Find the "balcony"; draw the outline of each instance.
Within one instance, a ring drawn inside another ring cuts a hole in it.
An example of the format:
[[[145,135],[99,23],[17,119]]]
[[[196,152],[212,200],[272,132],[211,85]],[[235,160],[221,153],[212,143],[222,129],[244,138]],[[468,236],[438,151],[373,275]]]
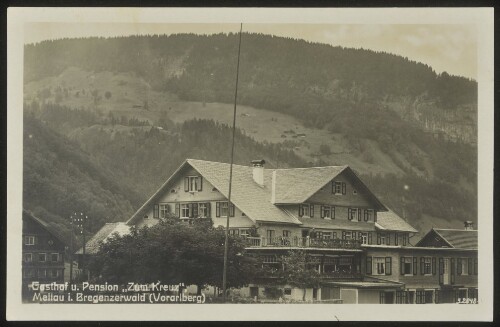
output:
[[[270,238],[262,237],[247,237],[246,239],[249,247],[288,247],[311,248],[347,249],[360,249],[362,244],[361,240],[327,239],[321,239],[306,237],[274,237]]]

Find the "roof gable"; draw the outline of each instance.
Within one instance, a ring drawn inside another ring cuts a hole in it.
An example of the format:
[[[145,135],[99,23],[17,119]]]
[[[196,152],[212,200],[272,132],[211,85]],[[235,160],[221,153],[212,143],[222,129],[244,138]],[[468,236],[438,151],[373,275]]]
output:
[[[262,187],[256,184],[253,179],[252,170],[254,168],[247,166],[233,165],[233,172],[231,202],[249,218],[254,222],[261,221],[297,224],[301,224],[298,219],[275,206],[270,202],[271,196],[271,171],[264,169],[264,186]],[[190,166],[198,172],[224,196],[228,199],[229,191],[229,176],[230,164],[210,161],[191,159],[187,159],[155,193],[150,199],[146,201],[132,217],[127,222],[127,224],[135,224],[149,208],[152,203],[162,196],[169,186],[177,180],[178,176],[185,167]]]
[[[339,175],[344,175],[362,192],[367,195],[367,200],[373,203],[377,210],[386,211],[387,209],[369,189],[349,166],[329,166],[325,167],[300,168],[286,169],[277,169],[275,175],[275,185],[274,204],[297,204],[304,203],[326,185]]]
[[[448,229],[436,229],[432,228],[415,246],[424,247],[439,247],[445,246],[453,248],[462,249],[477,249],[478,245],[477,230],[470,230]]]
[[[38,217],[37,217],[32,213],[29,211],[25,209],[23,209],[23,220],[28,219],[32,220],[32,221],[54,237],[65,246],[67,243],[65,238],[58,232],[46,222],[42,219]]]

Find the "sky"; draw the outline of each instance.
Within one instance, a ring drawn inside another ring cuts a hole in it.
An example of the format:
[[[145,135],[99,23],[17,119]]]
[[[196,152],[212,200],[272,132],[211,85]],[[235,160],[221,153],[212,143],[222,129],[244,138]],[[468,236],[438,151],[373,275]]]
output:
[[[458,25],[422,24],[417,25],[331,24],[243,24],[243,32],[271,34],[350,48],[360,48],[397,54],[429,65],[438,73],[445,71],[451,74],[477,79],[477,35],[475,25],[469,24]],[[26,23],[24,31],[24,43],[34,43],[51,39],[97,36],[106,37],[145,34],[168,34],[185,33],[206,34],[239,32],[239,24],[201,24],[197,23],[189,24],[171,23],[167,24],[157,23]]]

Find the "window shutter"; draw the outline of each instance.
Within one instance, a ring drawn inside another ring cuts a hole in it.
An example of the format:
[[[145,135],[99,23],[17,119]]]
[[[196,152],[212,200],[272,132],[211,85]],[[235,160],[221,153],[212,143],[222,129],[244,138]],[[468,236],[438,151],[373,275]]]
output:
[[[474,275],[477,275],[478,273],[478,258],[474,258]]]
[[[331,206],[331,218],[334,219],[335,219],[335,206]]]
[[[175,205],[175,215],[178,219],[180,216],[180,205],[181,204],[177,203]]]
[[[364,234],[362,232],[358,232],[358,240],[362,240],[362,235]]]
[[[356,233],[357,232],[353,231],[351,233],[351,238],[354,240],[356,240]]]
[[[418,265],[417,257],[413,257],[413,275],[417,275]]]
[[[159,218],[159,206],[160,205],[156,204],[154,206],[153,214],[153,218]]]
[[[384,236],[386,236],[385,239],[385,243],[386,245],[390,245],[390,235],[392,234],[388,233]]]
[[[198,178],[198,190],[196,191],[202,191],[203,179],[202,175],[201,177],[200,175]]]
[[[211,203],[209,202],[206,203],[207,209],[207,218],[211,218]]]
[[[385,293],[384,291],[380,291],[379,294],[379,300],[380,304],[384,304],[385,302]]]
[[[366,259],[366,273],[367,275],[371,275],[372,273],[372,258],[371,256],[367,256]]]
[[[442,257],[440,257],[439,260],[439,283],[442,284],[443,284],[444,280],[444,262]]]
[[[220,217],[220,202],[216,202],[216,217]]]
[[[312,203],[310,206],[310,217],[313,218],[314,216],[314,206]]]
[[[399,244],[398,237],[398,233],[394,233],[394,242],[396,246]]]
[[[193,218],[193,210],[194,212],[193,207],[193,203],[189,203],[188,206],[189,214],[189,218]]]
[[[199,205],[198,203],[194,203],[192,209],[193,209],[192,216],[196,218],[199,216],[199,211],[198,209]]]
[[[190,178],[186,177],[184,179],[184,191],[187,192],[189,191],[189,179]]]
[[[361,209],[359,209],[357,210],[358,214],[358,221],[361,221]]]
[[[346,232],[344,231],[342,231],[342,239],[345,240],[346,238]]]
[[[400,257],[400,274],[403,275],[405,274],[404,268],[405,258],[406,257]]]
[[[386,257],[385,260],[385,266],[386,264],[385,270],[385,274],[387,275],[391,275],[392,273],[392,257]]]
[[[342,182],[342,194],[345,195],[346,193],[346,183]]]
[[[370,232],[368,232],[368,244],[372,244],[372,233]]]
[[[473,261],[472,261],[473,259],[471,258],[466,259],[468,260],[468,274],[471,275],[473,274]]]
[[[420,257],[420,271],[421,275],[424,275],[424,266],[425,262],[424,264],[425,259],[424,257]]]
[[[450,273],[451,277],[451,284],[454,284],[455,282],[455,268],[456,270],[455,263],[455,258],[451,258],[451,265],[450,269],[451,275]]]
[[[462,258],[457,258],[457,275],[460,275],[458,276],[462,275]]]
[[[299,213],[298,211],[299,217],[303,217],[303,209],[302,205],[299,205]]]
[[[234,204],[230,203],[228,204],[229,206],[229,215],[230,217],[234,217],[235,215],[235,208]]]
[[[320,211],[320,218],[325,218],[324,210],[324,206],[322,205],[321,204]]]
[[[436,273],[436,258],[434,257],[432,257],[432,274],[435,275]]]
[[[377,245],[380,245],[381,243],[381,237],[380,233],[377,233]]]
[[[374,222],[377,222],[377,211],[374,211]]]

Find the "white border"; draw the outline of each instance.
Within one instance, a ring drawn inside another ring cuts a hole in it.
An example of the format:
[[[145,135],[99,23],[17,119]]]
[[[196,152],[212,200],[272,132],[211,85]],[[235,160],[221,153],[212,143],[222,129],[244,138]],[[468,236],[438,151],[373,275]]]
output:
[[[7,306],[6,316],[8,320],[223,320],[359,320],[405,320],[418,321],[441,320],[470,321],[492,321],[493,315],[493,199],[493,133],[494,129],[493,104],[493,33],[494,29],[493,8],[428,8],[326,9],[230,8],[172,8],[168,9],[152,8],[9,8],[7,22],[8,58],[7,163],[7,246]],[[91,22],[226,23],[238,23],[355,24],[476,24],[478,36],[478,64],[479,102],[478,169],[479,265],[479,305],[440,304],[436,305],[372,305],[284,304],[278,305],[252,304],[156,305],[122,304],[79,305],[61,304],[42,305],[21,303],[21,243],[18,236],[22,234],[22,156],[23,40],[23,25],[29,22]]]

